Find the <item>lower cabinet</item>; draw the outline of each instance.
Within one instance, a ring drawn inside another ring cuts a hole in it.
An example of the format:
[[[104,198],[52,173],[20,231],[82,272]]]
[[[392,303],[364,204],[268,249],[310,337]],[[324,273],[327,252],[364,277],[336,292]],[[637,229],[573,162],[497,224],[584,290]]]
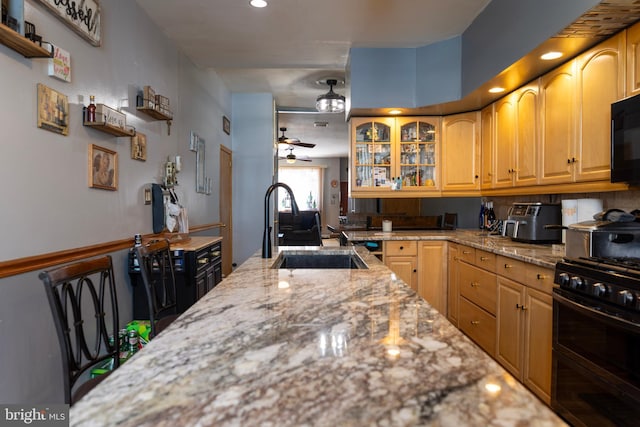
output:
[[[447,275],[447,317],[449,321],[457,327],[459,326],[458,320],[459,318],[459,266],[460,262],[458,254],[459,248],[457,244],[453,243],[448,243],[447,258],[448,262]]]
[[[535,282],[528,286],[529,282],[527,276],[524,280],[526,284],[520,283],[502,276],[497,276],[498,291],[497,332],[496,358],[508,371],[522,382],[545,402],[550,404],[551,374],[552,365],[551,358],[552,332],[552,306],[551,283],[548,284],[548,289],[534,289],[546,280],[552,282],[553,272],[546,269],[538,268],[539,272],[534,275]],[[527,272],[537,267],[532,265],[522,265],[514,268],[520,268],[525,276]]]
[[[426,242],[419,242],[418,255],[418,294],[443,315],[447,316],[447,288],[446,273],[447,269],[446,242],[442,241],[428,241]]]
[[[384,264],[388,267],[402,280],[410,286],[414,291],[418,292],[417,253],[417,241],[401,241],[384,241]]]

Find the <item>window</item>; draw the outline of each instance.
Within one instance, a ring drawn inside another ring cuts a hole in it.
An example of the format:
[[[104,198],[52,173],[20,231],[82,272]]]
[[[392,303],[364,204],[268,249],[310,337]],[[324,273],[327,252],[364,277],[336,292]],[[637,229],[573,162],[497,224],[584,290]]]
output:
[[[322,204],[323,196],[322,192],[323,184],[323,169],[319,167],[294,167],[280,166],[278,172],[278,181],[287,184],[292,190],[297,203],[300,210],[315,210],[322,211]],[[291,202],[287,192],[278,190],[278,211],[285,211],[291,209]]]

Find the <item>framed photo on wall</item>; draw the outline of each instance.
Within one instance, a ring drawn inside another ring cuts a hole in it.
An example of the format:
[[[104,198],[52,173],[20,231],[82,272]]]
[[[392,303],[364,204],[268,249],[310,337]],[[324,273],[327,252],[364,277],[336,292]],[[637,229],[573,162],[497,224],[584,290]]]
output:
[[[135,160],[146,161],[147,155],[147,146],[146,135],[137,131],[135,135],[131,137],[131,158]]]
[[[223,116],[223,131],[227,134],[229,135],[231,130],[231,126],[230,121],[226,116]]]
[[[114,191],[117,190],[118,166],[118,153],[114,151],[92,144],[89,147],[89,187]]]
[[[69,117],[69,106],[67,96],[40,83],[37,83],[37,127],[64,135],[68,135],[69,125],[68,121]]]

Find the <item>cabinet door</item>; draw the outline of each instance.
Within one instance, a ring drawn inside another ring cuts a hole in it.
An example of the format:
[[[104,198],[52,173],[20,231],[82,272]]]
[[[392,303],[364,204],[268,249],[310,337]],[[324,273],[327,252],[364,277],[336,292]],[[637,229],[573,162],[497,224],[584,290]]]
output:
[[[418,294],[443,315],[446,316],[447,310],[447,291],[445,275],[447,262],[445,251],[446,251],[446,243],[442,241],[420,242],[418,257]]]
[[[550,399],[552,364],[552,331],[553,303],[551,295],[528,288],[525,301],[524,338],[524,363],[523,382],[544,401],[549,405]]]
[[[523,306],[525,299],[525,287],[520,284],[499,276],[497,277],[498,288],[497,330],[497,341],[496,358],[504,367],[518,379],[522,379],[523,355]]]
[[[537,184],[538,178],[538,149],[539,151],[538,136],[539,123],[538,116],[538,86],[537,82],[525,86],[516,92],[515,106],[516,112],[516,145],[514,154],[515,158],[514,162],[515,166],[515,186],[527,186]]]
[[[493,163],[495,158],[494,147],[494,104],[492,104],[481,111],[481,174],[480,185],[483,190],[492,188],[493,184],[493,172],[495,168]]]
[[[458,326],[459,300],[458,271],[459,273],[458,245],[449,242],[448,247],[448,272],[447,295],[447,318],[456,326]]]
[[[417,281],[417,261],[416,256],[393,256],[389,257],[385,257],[385,264],[402,280],[411,287],[414,291],[418,292]]]
[[[442,156],[443,161],[442,176],[442,189],[446,191],[460,191],[479,190],[479,172],[480,152],[479,129],[479,113],[475,112],[446,116],[443,121]]]
[[[640,93],[640,22],[627,29],[626,34],[626,95],[631,96]]]
[[[390,190],[391,179],[396,173],[392,166],[394,153],[393,153],[395,134],[395,118],[355,118],[351,120],[351,158],[352,164],[351,191],[383,191]]]
[[[540,81],[541,117],[542,132],[541,157],[542,161],[541,184],[567,183],[572,181],[572,155],[575,144],[576,133],[575,128],[576,112],[575,89],[576,85],[575,66],[575,59],[543,76]]]
[[[575,181],[581,181],[608,180],[610,176],[611,117],[610,112],[610,104],[624,97],[624,31],[591,49],[578,57],[577,63],[578,77],[578,88],[577,92],[579,109],[577,144],[574,167]]]
[[[402,191],[431,191],[440,189],[439,164],[440,160],[439,117],[422,117],[418,118],[406,117],[397,119],[397,133],[396,140],[398,141],[396,154],[397,164],[396,170],[402,182]]]
[[[495,158],[493,176],[493,188],[499,188],[510,187],[513,185],[514,173],[514,166],[513,162],[514,156],[514,150],[516,135],[516,120],[515,94],[510,94],[495,103],[495,112],[494,116],[495,132]]]

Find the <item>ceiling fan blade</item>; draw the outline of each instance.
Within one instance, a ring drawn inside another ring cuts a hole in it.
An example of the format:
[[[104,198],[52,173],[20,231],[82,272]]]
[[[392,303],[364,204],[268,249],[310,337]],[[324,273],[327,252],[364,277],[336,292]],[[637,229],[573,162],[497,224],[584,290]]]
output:
[[[298,141],[299,142],[292,142],[288,144],[293,145],[307,148],[311,148],[315,147],[316,144],[312,143],[306,143]]]

